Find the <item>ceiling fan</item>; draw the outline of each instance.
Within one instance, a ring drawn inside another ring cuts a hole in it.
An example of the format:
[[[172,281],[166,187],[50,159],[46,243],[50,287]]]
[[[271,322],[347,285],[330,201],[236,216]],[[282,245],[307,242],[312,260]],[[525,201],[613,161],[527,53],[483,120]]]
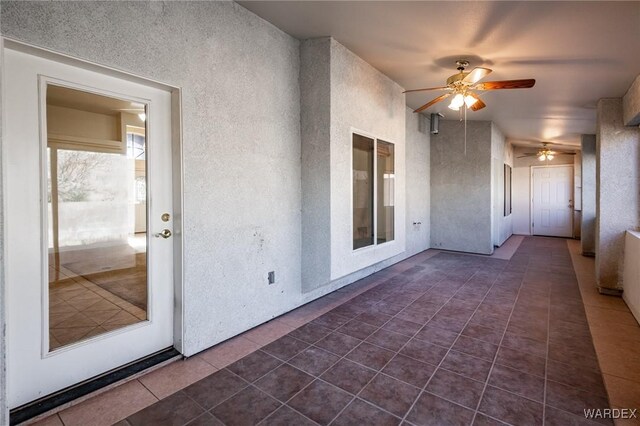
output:
[[[576,155],[575,153],[563,152],[559,152],[553,151],[548,148],[548,143],[543,143],[543,147],[535,153],[525,153],[524,155],[518,156],[518,158],[533,157],[537,157],[539,161],[548,161],[552,160],[557,155]]]
[[[402,93],[438,90],[446,90],[450,92],[439,96],[415,110],[414,113],[418,113],[443,100],[453,95],[449,108],[456,111],[465,105],[473,111],[477,111],[487,106],[474,91],[479,91],[507,89],[532,88],[535,84],[535,79],[528,79],[495,81],[480,83],[478,82],[493,71],[487,68],[477,67],[469,72],[465,72],[465,68],[469,66],[469,62],[465,60],[456,61],[458,73],[451,76],[446,80],[446,86],[419,89],[407,90]]]

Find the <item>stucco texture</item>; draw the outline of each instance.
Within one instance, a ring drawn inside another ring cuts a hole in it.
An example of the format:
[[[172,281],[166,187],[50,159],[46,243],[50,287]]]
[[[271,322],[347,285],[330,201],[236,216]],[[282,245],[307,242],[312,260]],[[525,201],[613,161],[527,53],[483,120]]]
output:
[[[622,289],[624,244],[625,230],[637,230],[640,212],[638,188],[640,187],[638,162],[640,157],[640,133],[638,128],[624,127],[623,118],[622,98],[599,100],[597,110],[596,147],[596,259],[596,279],[601,291]]]
[[[381,261],[403,253],[405,249],[405,100],[403,88],[378,71],[339,43],[331,39],[330,61],[331,67],[331,126],[330,130],[331,186],[331,279],[337,279]],[[395,144],[395,239],[391,242],[363,249],[357,252],[353,252],[351,203],[353,194],[351,189],[352,175],[352,130]]]
[[[2,2],[2,35],[174,85],[182,89],[182,132],[184,176],[184,353],[190,355],[288,310],[300,303],[300,222],[301,192],[300,185],[299,42],[236,4],[228,2]],[[276,285],[267,285],[268,271],[276,271]]]
[[[440,120],[440,133],[431,137],[430,171],[431,175],[431,247],[435,248],[483,254],[493,253],[492,224],[492,140],[491,135],[492,123],[484,121],[468,121],[466,132],[466,154],[464,144],[464,122],[456,120]]]
[[[330,105],[330,59],[331,39],[327,38],[303,40],[300,47],[301,68],[300,73],[301,103],[302,197],[302,291],[307,292],[330,283],[331,254],[330,239],[331,226],[330,219],[331,210],[330,205],[331,190],[330,169],[330,128],[331,124]]]
[[[405,98],[401,87],[350,51],[332,39],[331,54],[331,252],[331,278],[336,279],[375,263],[401,253],[405,251]],[[396,231],[394,241],[368,248],[357,252],[353,252],[352,233],[351,191],[352,171],[351,157],[352,145],[351,131],[358,131],[394,144],[395,152],[395,203]]]
[[[418,117],[406,111],[403,89],[333,39],[301,43],[232,2],[2,2],[1,23],[3,36],[172,85],[181,91],[183,167],[184,280],[183,309],[183,354],[192,355],[316,298],[421,251],[429,247],[430,165],[429,137]],[[396,144],[396,241],[365,255],[351,256],[351,129],[359,129]],[[275,271],[275,284],[267,285],[267,272]],[[0,374],[0,392],[4,392],[4,374]],[[410,222],[422,221],[416,229]]]
[[[181,88],[183,166],[184,280],[184,355],[191,355],[406,257],[404,236],[407,226],[405,219],[405,108],[402,88],[330,38],[330,89],[314,86],[301,71],[301,43],[233,2],[2,2],[2,35]],[[330,278],[327,256],[342,256],[351,233],[340,236],[350,220],[350,128],[362,129],[396,144],[397,243],[360,262],[340,264],[338,280]],[[415,218],[428,218],[428,181],[422,180],[410,197],[415,199]],[[411,140],[427,145],[416,146],[414,179],[418,182],[429,161],[427,140],[422,133]],[[316,112],[321,116],[307,122],[301,112],[314,92],[327,92]],[[313,246],[304,241],[304,231],[324,220],[324,240]],[[302,265],[308,266],[318,262],[305,275],[320,273],[317,284],[304,289]],[[428,246],[423,242],[429,227],[424,223],[421,231],[413,234],[420,240],[410,253]],[[300,171],[317,159],[316,154],[324,156],[315,173]],[[325,68],[310,77],[328,79],[323,58],[310,61]],[[276,284],[267,285],[267,272],[276,271]],[[325,206],[325,211],[301,217],[317,206]],[[327,107],[336,118],[327,126]],[[329,216],[336,219],[327,233]],[[328,106],[326,96],[337,101]]]
[[[514,149],[512,145],[506,141],[505,137],[501,130],[492,122],[491,131],[491,136],[492,176],[492,218],[493,229],[492,233],[494,246],[501,246],[513,233],[512,213],[505,215],[504,209],[505,195],[504,187],[505,183],[504,179],[505,173],[504,166],[506,164],[513,167],[514,154]]]
[[[406,255],[410,256],[429,248],[430,244],[430,136],[429,130],[430,126],[429,119],[423,115],[413,113],[412,109],[406,107],[406,195]],[[415,222],[420,223],[414,226]]]
[[[634,81],[623,98],[623,118],[625,126],[636,126],[640,125],[640,73]]]

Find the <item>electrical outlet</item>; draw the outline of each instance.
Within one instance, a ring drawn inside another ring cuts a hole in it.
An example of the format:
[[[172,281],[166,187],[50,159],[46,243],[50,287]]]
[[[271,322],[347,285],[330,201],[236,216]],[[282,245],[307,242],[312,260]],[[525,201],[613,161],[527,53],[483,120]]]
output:
[[[270,285],[275,283],[275,273],[274,271],[270,271],[268,274],[268,284]]]

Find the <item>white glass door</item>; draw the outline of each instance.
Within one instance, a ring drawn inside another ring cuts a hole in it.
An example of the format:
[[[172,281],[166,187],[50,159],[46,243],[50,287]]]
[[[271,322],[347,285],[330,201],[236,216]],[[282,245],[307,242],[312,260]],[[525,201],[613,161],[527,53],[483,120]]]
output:
[[[167,91],[10,49],[5,49],[4,105],[7,219],[6,241],[7,253],[8,395],[10,408],[14,408],[173,345],[173,230],[171,139],[171,94]]]

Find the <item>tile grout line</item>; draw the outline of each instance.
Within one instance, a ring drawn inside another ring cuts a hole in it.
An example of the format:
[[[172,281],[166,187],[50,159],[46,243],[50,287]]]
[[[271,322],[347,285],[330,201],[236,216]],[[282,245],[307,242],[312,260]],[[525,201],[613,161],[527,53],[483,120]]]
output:
[[[332,386],[336,386],[332,384],[327,382],[319,377],[332,367],[343,359],[354,350],[362,345],[362,342],[365,342],[371,345],[394,353],[394,358],[405,347],[407,343],[413,339],[421,330],[423,330],[430,320],[436,315],[437,315],[444,306],[455,297],[455,296],[473,277],[477,275],[477,271],[469,277],[466,282],[455,291],[442,305],[431,317],[427,323],[423,324],[416,332],[411,335],[405,344],[401,346],[399,350],[391,350],[387,348],[380,346],[372,342],[365,340],[372,335],[380,330],[387,330],[383,329],[384,325],[385,325],[392,320],[397,318],[397,315],[404,311],[406,309],[418,299],[423,296],[431,289],[446,279],[446,276],[430,286],[427,290],[423,291],[418,295],[414,297],[409,305],[405,306],[403,309],[392,316],[386,321],[377,327],[375,331],[371,333],[364,339],[357,339],[362,341],[355,347],[342,356],[334,363],[326,369],[321,372],[316,376],[315,375],[311,375],[312,378],[319,380]],[[402,380],[396,378],[387,374],[382,371],[385,367],[392,360],[390,360],[378,370],[374,370],[367,366],[364,365],[362,366],[377,373],[374,376],[345,406],[338,414],[336,418],[355,400],[369,383],[376,377],[381,374],[399,381],[403,383],[406,383]],[[496,278],[491,286],[487,290],[482,300],[478,305],[469,318],[465,323],[461,331],[457,333],[456,340],[452,344],[447,352],[443,358],[444,359],[460,336],[465,327],[469,324],[471,319],[476,312],[481,303],[485,300],[492,288],[494,287],[498,280],[498,278]],[[256,382],[266,375],[272,372],[275,368],[274,368],[252,382],[231,396],[210,409],[210,410],[204,410],[208,412],[230,398],[231,398],[243,390],[251,386],[260,391],[263,392],[261,389],[254,384]],[[336,306],[328,311],[322,313],[320,316],[327,313],[360,295],[361,295],[370,290],[374,289],[389,279],[383,281],[363,290],[363,291],[344,301],[340,305]],[[261,421],[262,422],[270,417],[276,411],[282,407],[282,405],[287,405],[287,407],[297,412],[299,412],[292,407],[286,404],[308,386],[316,380],[312,380],[309,384],[303,388],[286,401],[284,404],[280,403],[280,406]],[[280,364],[277,368],[285,364],[290,365],[298,370],[298,368],[292,365],[288,362],[300,353],[298,353],[290,357],[285,360],[276,356],[274,356],[277,360],[278,359],[284,363]],[[315,343],[323,339],[326,335],[312,343],[296,338],[292,336],[288,336],[296,340],[304,342],[307,346],[307,348],[311,347],[315,347]],[[376,405],[376,404],[369,402],[371,401],[364,400],[364,402],[368,404],[392,415],[396,418],[399,418],[392,413],[390,413],[385,409]],[[318,317],[313,318],[293,329],[294,330],[304,326],[310,323]],[[344,317],[349,322],[354,320],[363,313],[359,313],[349,318]],[[343,334],[345,334],[337,330],[343,326],[331,330],[327,335],[337,332]],[[291,333],[293,330],[277,338],[272,341],[275,341]],[[378,304],[385,300],[384,298],[378,300],[374,305]],[[407,282],[409,283],[415,282],[419,278],[415,278]],[[399,273],[394,275],[389,278],[390,279],[397,276],[403,273]],[[260,350],[267,345],[263,345],[262,347],[255,350],[254,352]],[[500,273],[504,272],[504,266],[500,272]],[[385,297],[388,298],[394,295],[392,294]],[[362,365],[356,361],[349,361]],[[413,384],[407,383],[409,385],[415,387]],[[478,358],[472,355],[468,355],[471,357]],[[425,389],[431,378],[424,387]],[[404,336],[408,336],[405,334],[399,333]],[[372,326],[374,324],[365,323]],[[440,397],[441,398],[448,401],[448,399]],[[228,365],[226,366],[220,369],[228,367]],[[471,337],[470,338],[475,340],[475,338]],[[424,361],[417,360],[417,361],[424,362]],[[459,405],[458,402],[454,404]],[[343,315],[337,314],[335,314],[341,316]],[[364,321],[358,320],[364,323]],[[319,348],[321,349],[326,351],[325,349]],[[352,395],[350,392],[346,392]],[[440,345],[434,344],[436,346]],[[235,375],[232,371],[231,373]],[[269,396],[273,398],[270,394]],[[302,415],[306,418],[308,417]],[[336,420],[334,418],[332,421]],[[268,353],[264,351],[262,352]],[[268,354],[272,356],[274,355]],[[440,363],[442,363],[442,359]],[[183,389],[177,390],[179,391]],[[432,344],[431,342],[428,343]],[[515,301],[514,304],[515,307]],[[346,335],[352,337],[352,336]],[[408,357],[414,359],[414,358]]]
[[[138,378],[134,380],[138,381],[155,399],[156,397],[156,401],[153,403],[157,402],[161,401],[161,400],[166,398],[166,397],[161,399]],[[180,389],[173,393],[176,393],[180,391],[185,388],[181,388],[183,389]],[[172,394],[168,395],[167,396],[167,397],[173,394],[172,392]]]
[[[210,408],[210,409],[206,411],[213,415],[210,411],[222,404],[247,388],[252,386],[261,392],[264,392],[262,389],[255,385],[255,383],[281,366],[285,364],[292,366],[292,367],[304,372],[305,374],[309,374],[313,379],[306,385],[288,399],[283,403],[279,400],[275,398],[271,395],[265,392],[265,393],[270,397],[280,403],[280,407],[279,407],[259,422],[261,423],[275,413],[279,409],[283,406],[286,406],[302,415],[306,418],[308,417],[294,408],[287,404],[290,401],[307,388],[313,383],[317,380],[321,381],[326,384],[333,386],[343,391],[345,390],[330,383],[323,379],[322,380],[318,374],[318,376],[310,374],[292,365],[287,362],[294,358],[302,352],[310,347],[314,346],[315,348],[315,343],[323,339],[334,332],[343,333],[336,331],[343,326],[343,324],[330,332],[325,336],[313,343],[309,343],[300,339],[290,336],[289,337],[296,340],[300,341],[308,345],[304,350],[299,352],[292,356],[284,360],[275,355],[273,355],[266,351],[262,349],[265,345],[259,348],[253,352],[261,351],[268,355],[273,357],[283,363],[268,371],[264,374],[251,382],[248,382],[243,378],[234,373],[233,371],[229,370],[232,374],[236,375],[249,384],[237,392]],[[321,374],[323,374],[339,362],[344,359],[350,353],[362,344],[365,340],[357,339],[361,341],[357,346],[350,350],[341,357],[334,363],[322,372]],[[336,307],[340,306],[345,303],[362,294],[367,291],[375,288],[383,283],[384,281],[362,291],[362,292],[355,295],[353,297],[346,300]],[[314,320],[336,308],[332,308],[332,309],[310,320],[296,328],[294,330],[302,327],[310,323]],[[384,325],[388,322],[395,317],[392,317],[375,330],[377,331]],[[356,316],[348,320],[345,324],[353,320],[360,314],[357,314]],[[344,408],[350,405],[351,403],[356,397],[354,397],[347,404]],[[319,347],[321,349],[331,353],[335,355],[339,355],[332,352]],[[289,333],[279,338],[274,340],[274,342],[278,340],[283,337],[287,336]],[[392,275],[389,279],[398,275],[402,273]],[[350,337],[355,338],[355,337],[345,334],[345,335]],[[350,392],[346,392],[352,395]],[[310,419],[309,419],[316,423],[318,423]],[[382,349],[389,350],[384,348]],[[245,355],[247,356],[251,354]]]
[[[507,332],[516,305],[519,298],[520,294],[529,265],[529,259],[528,259],[526,268],[519,286],[518,287],[518,291],[515,298],[508,318],[503,332],[500,340],[498,344],[498,348],[494,357],[481,393],[476,406],[473,416],[471,420],[471,424],[473,424],[479,412],[479,409],[490,381],[494,366],[495,366],[499,351],[502,346],[502,343]],[[484,413],[481,414],[485,415]],[[504,423],[508,424],[507,422]]]
[[[353,396],[349,402],[334,416],[328,424],[330,424],[334,421],[352,404],[354,400],[358,399],[361,392],[380,374],[390,377],[392,377],[388,375],[381,372],[388,364],[406,345],[410,340],[414,338],[416,334],[426,326],[426,322],[419,330],[415,332],[405,344],[397,351],[392,351],[387,348],[382,347],[370,342],[366,342],[366,340],[360,339],[357,338],[338,331],[341,327],[350,322],[354,320],[363,313],[357,314],[342,325],[332,330],[332,332],[310,345],[316,347],[315,344],[326,337],[330,334],[335,333],[339,333],[362,341],[359,344],[340,357],[336,362],[326,369],[319,375],[314,377],[315,380],[313,380],[301,389],[284,403],[290,408],[294,409],[287,404],[293,399],[302,392],[314,382],[318,380],[329,385],[337,388]],[[375,372],[371,379],[360,389],[356,395],[328,382],[320,377],[323,374],[342,360],[345,360],[353,362]],[[365,342],[371,345],[387,351],[394,352],[394,356],[382,366],[379,370],[375,370],[356,361],[353,361],[347,358],[346,357]],[[368,338],[376,332],[382,329],[382,327],[392,320],[414,302],[428,292],[432,288],[445,279],[443,278],[431,286],[417,297],[413,299],[411,303],[401,310],[394,315],[389,319],[382,324],[373,332],[366,337]],[[385,409],[367,400],[362,400],[365,402],[391,415],[396,418],[400,418],[399,417]],[[386,280],[366,290],[368,291],[375,288],[387,281]],[[380,303],[386,299],[384,297],[374,304],[374,306]],[[326,350],[320,347],[319,348],[335,355],[340,355],[328,350]],[[407,283],[415,282],[418,278],[415,278],[408,281]],[[390,279],[402,274],[403,273],[399,273],[394,275],[389,278]],[[347,320],[347,317],[343,315],[337,313],[335,314],[343,317]],[[454,296],[452,295],[443,305],[447,303]],[[392,294],[386,297],[388,298],[394,296]],[[366,292],[364,291],[358,295],[364,294]],[[292,357],[289,360],[294,358],[297,354]],[[288,360],[284,362],[288,364]],[[404,380],[400,382],[405,383]],[[436,313],[442,308],[441,307]],[[298,367],[292,366],[296,368]],[[416,386],[410,385],[414,387]]]
[[[498,280],[497,276],[493,283],[487,290],[481,301],[467,320],[461,330],[457,334],[456,338],[447,350],[447,351],[438,364],[434,372],[425,384],[401,420],[404,422],[408,422],[407,417],[412,411],[415,405],[425,392],[431,393],[426,390],[433,377],[451,351],[453,347],[472,318],[495,284]],[[478,273],[477,271],[446,301],[444,305],[454,298],[454,296]],[[472,420],[475,418],[475,414]]]
[[[244,387],[228,397],[221,401],[217,404],[209,409],[208,410],[203,407],[194,400],[190,396],[185,393],[185,397],[186,396],[195,403],[206,412],[212,415],[217,419],[211,412],[213,409],[227,401],[247,388],[252,386],[261,392],[265,392],[258,387],[254,384],[256,382],[273,371],[286,363],[286,364],[290,365],[287,361],[283,361],[282,359],[267,352],[262,349],[264,347],[268,345],[268,344],[258,348],[252,352],[222,368],[216,367],[217,366],[213,366],[220,369],[217,370],[219,371],[223,369],[227,369],[231,374],[233,374],[241,379],[248,384]],[[273,357],[279,361],[283,362],[282,363],[270,370],[265,373],[264,374],[253,381],[249,382],[243,378],[227,368],[228,366],[253,353],[257,352],[261,351],[268,355]],[[300,391],[295,394],[288,400],[284,403],[282,403],[277,399],[267,393],[264,393],[275,400],[280,403],[280,405],[274,412],[278,410],[281,406],[286,405],[290,408],[297,412],[294,408],[287,405],[287,402],[293,398],[299,393],[316,380],[312,380],[307,386],[303,387]],[[308,347],[304,350],[313,345],[306,342],[296,338],[292,336],[288,336],[296,340],[298,340],[308,345]],[[179,392],[184,390],[185,389],[190,386],[186,386],[183,388],[179,389],[175,392],[171,394],[172,395]],[[312,322],[314,320],[310,320],[305,323],[294,329],[294,330]],[[151,390],[147,388],[158,401],[155,402],[158,402],[162,400],[162,399],[159,399]],[[287,333],[279,338],[274,340],[275,341],[289,334],[290,333]],[[292,359],[293,358],[299,354],[295,354],[295,355],[289,358],[288,360]],[[377,287],[377,285],[381,284],[383,283],[380,283],[370,288],[371,289]],[[265,419],[272,415],[274,413],[273,412],[268,415]],[[314,377],[313,375],[311,376],[315,379],[321,379],[318,377]],[[343,303],[345,303],[353,298],[350,298],[344,302]],[[363,293],[369,289],[367,289],[360,293],[358,295]],[[336,331],[338,329],[334,330],[328,334],[330,334]],[[331,384],[323,380],[322,381],[328,384]],[[349,351],[345,356],[349,353],[352,351]],[[318,315],[321,316],[325,313]],[[331,312],[329,311],[328,311],[324,313]],[[353,297],[357,297],[357,295],[356,295]],[[261,422],[264,420],[262,418]],[[299,414],[301,414],[305,417],[302,413]],[[334,364],[332,366],[336,364],[334,362]],[[339,362],[338,360],[336,363]],[[307,374],[309,373],[304,372]],[[168,397],[171,395],[166,396]],[[341,303],[341,304],[339,306],[343,304]],[[272,343],[274,342],[269,342]],[[298,367],[293,367],[296,368]],[[216,372],[212,373],[213,374]],[[206,376],[207,377],[210,375]],[[198,382],[193,382],[196,383]]]
[[[341,409],[327,425],[331,425],[346,409],[354,400],[358,399],[363,390],[376,378],[395,356],[390,359],[384,364],[376,373],[358,392],[346,406]],[[394,354],[400,354],[400,352],[428,323],[442,308],[448,301],[452,299],[457,292],[457,290],[438,310],[434,315],[411,336],[409,340],[402,345]],[[382,325],[379,329],[393,319],[397,317],[397,315],[404,311],[406,309],[413,303],[425,294],[439,283],[445,280],[444,277],[435,284],[430,287],[419,296],[412,300],[412,302],[394,315],[386,322]],[[364,400],[375,407],[379,408],[386,412],[389,412],[385,409],[383,409],[376,404],[374,404],[367,400]],[[395,418],[399,418],[396,414],[391,413]],[[381,299],[377,304],[385,300],[386,299]],[[417,280],[415,279],[408,282],[414,282]],[[351,351],[349,353],[356,349],[359,345]]]
[[[548,379],[549,349],[550,341],[551,307],[551,286],[549,286],[548,294],[547,323],[547,337],[546,341],[545,362],[545,367],[543,389],[543,403],[542,422],[542,426],[544,426],[546,422],[547,389]],[[576,279],[577,282],[577,276]]]
[[[385,330],[393,333],[394,331],[384,329],[383,327],[388,323],[394,319],[402,319],[397,317],[400,314],[412,305],[415,301],[429,292],[433,288],[443,281],[447,279],[446,276],[439,280],[424,291],[421,291],[419,295],[412,296],[411,302],[395,314],[393,315],[389,315],[389,319],[380,325],[371,333],[370,333],[363,339],[358,338],[360,341],[357,346],[350,350],[344,355],[340,357],[337,361],[317,375],[309,374],[313,379],[310,383],[295,394],[284,403],[280,403],[279,407],[277,408],[264,419],[260,420],[263,422],[271,416],[285,404],[288,408],[302,415],[306,418],[309,418],[300,413],[292,407],[287,405],[290,400],[294,398],[308,386],[316,380],[326,383],[332,386],[336,386],[319,377],[339,362],[344,359],[353,351],[359,347],[365,342],[371,345],[387,351],[393,352],[394,354],[392,358],[383,365],[380,369],[376,370],[373,369],[356,361],[348,360],[362,366],[376,373],[360,390],[343,408],[330,422],[334,422],[354,400],[358,398],[361,393],[371,382],[374,379],[379,375],[383,375],[399,381],[417,389],[420,389],[411,384],[387,374],[382,371],[394,357],[398,355],[403,348],[412,340],[413,340],[418,333],[426,327],[433,317],[437,315],[447,303],[454,299],[455,295],[459,293],[472,278],[478,274],[477,270],[451,295],[429,319],[424,325],[423,323],[418,330],[410,336],[406,334],[400,333],[398,334],[409,337],[407,341],[399,349],[395,350],[387,348],[366,340],[371,336],[381,330]],[[434,375],[437,369],[441,368],[442,361],[444,360],[460,337],[473,316],[477,311],[479,307],[488,296],[490,291],[495,288],[499,279],[499,275],[505,272],[505,266],[499,271],[498,276],[487,290],[482,299],[478,304],[471,315],[464,324],[461,331],[457,333],[456,339],[453,342],[434,371]],[[388,279],[378,283],[368,288],[366,288],[361,292],[352,296],[333,308],[319,315],[318,317],[328,313],[329,313],[334,309],[363,294],[370,290],[374,290],[375,288],[389,280],[403,273],[399,273],[389,277]],[[338,331],[344,324],[334,329],[331,329],[330,333],[311,343],[308,341],[291,336],[288,337],[304,342],[307,345],[304,351],[310,347],[316,347],[314,344],[323,339],[327,336],[335,332],[342,334],[346,334]],[[506,331],[520,294],[520,290],[524,287],[522,281],[519,287],[517,296],[513,303],[512,309],[500,342],[497,346],[499,351],[502,344]],[[285,360],[276,356],[268,354],[279,360],[284,364],[277,365],[276,369],[285,364],[292,366],[293,368],[300,369],[290,364],[289,361],[297,356],[300,352],[299,352]],[[272,372],[275,368],[274,368],[244,387],[241,391],[248,388],[250,386],[263,392],[259,387],[254,384],[264,376]],[[374,325],[361,320],[356,320],[357,316],[367,312],[362,312],[353,316],[350,314],[349,318],[344,317],[347,321],[345,324],[354,320],[373,326]],[[363,402],[379,409],[394,416],[394,418],[399,418],[399,417],[383,408],[367,400],[363,400]],[[497,351],[492,365],[485,382],[485,387],[483,390],[483,395],[488,383],[491,373],[496,362]],[[418,395],[418,399],[424,392],[432,393],[426,390],[426,388],[433,377],[433,374],[431,376]],[[394,294],[390,294],[382,299],[378,299],[371,307],[379,304],[384,301],[384,300],[394,296]],[[294,330],[309,324],[313,322],[317,317],[313,317],[315,318],[308,320],[294,329]],[[419,278],[416,277],[407,281],[407,283],[415,283]],[[271,342],[275,341],[293,332],[293,330],[279,337]],[[437,396],[445,400],[451,402],[457,405],[461,405],[441,396]],[[485,360],[484,358],[479,358],[473,355],[468,354],[464,354],[474,358]],[[415,400],[411,407],[404,417],[406,418],[411,409],[415,404]],[[217,406],[237,394],[236,392],[235,394],[216,405]],[[481,339],[476,339],[473,337],[465,336],[474,340],[485,341]],[[424,341],[439,347],[440,345],[426,341]],[[507,392],[519,396],[518,394],[505,390]],[[263,346],[253,351],[262,350]],[[475,419],[477,412],[477,408],[473,418]],[[346,391],[349,395],[355,395],[350,392]],[[549,329],[549,321],[546,328]],[[327,349],[317,347],[325,351]],[[415,360],[415,358],[409,357],[408,358]],[[353,338],[355,336],[346,335]],[[211,410],[216,407],[215,406],[210,408]],[[280,402],[277,398],[273,399]],[[377,299],[368,299],[372,301]],[[549,312],[550,308],[549,306],[547,310]],[[549,340],[549,336],[547,336],[547,341]],[[272,399],[272,396],[267,393]],[[344,391],[342,388],[338,387],[340,389]],[[210,412],[210,410],[206,410],[205,411]],[[425,362],[420,360],[416,361]],[[341,316],[343,315],[337,314],[335,314]],[[223,367],[224,368],[229,367],[227,366]],[[472,379],[470,379],[476,381],[478,380]],[[183,388],[177,391],[185,389]],[[232,371],[231,373],[235,375]],[[459,374],[454,372],[453,372],[455,374]],[[402,354],[400,355],[407,356]],[[447,369],[443,369],[448,371]],[[491,416],[487,416],[492,418]],[[548,354],[548,347],[547,352]],[[545,375],[546,377],[546,370]],[[317,325],[323,327],[323,326]]]
[[[349,394],[353,396],[349,402],[329,421],[328,425],[331,425],[346,409],[348,407],[358,398],[361,393],[382,371],[388,364],[406,345],[423,327],[424,329],[424,324],[420,329],[413,334],[410,338],[399,350],[394,352],[394,356],[385,363],[380,369],[375,371],[375,373],[369,381],[355,394],[348,392]],[[414,302],[425,294],[429,290],[434,287],[437,283],[433,285],[419,296],[412,300],[412,302],[394,315],[377,328],[376,331],[372,332],[367,338],[369,337],[379,330],[385,325],[392,320]],[[322,374],[323,374],[339,362],[345,359],[372,370],[374,370],[369,367],[347,358],[345,357],[362,345],[362,343],[367,341],[360,339],[357,340],[363,340],[359,344],[345,354],[337,361],[330,367],[325,370]],[[377,408],[392,415],[393,417],[398,418],[399,417],[385,409],[365,399],[364,401]],[[316,379],[335,387],[344,391],[344,389],[334,385],[317,376]],[[381,347],[372,343],[366,342],[372,345],[388,351],[389,349]],[[373,305],[377,305],[386,299],[384,297]],[[332,332],[337,332],[343,334],[345,334],[338,331],[344,324]],[[361,314],[357,314],[356,316],[350,319],[347,323],[353,320]],[[301,389],[296,395],[292,396],[291,400],[292,399],[305,389]],[[390,279],[397,276],[402,274],[402,272],[391,277]],[[416,278],[409,281],[407,283],[415,282]],[[371,288],[372,289],[384,283],[382,282],[377,285]],[[444,280],[444,279],[439,280],[438,283]],[[308,387],[313,381],[307,385]],[[387,297],[392,297],[393,294]]]
[[[380,348],[384,350],[389,350],[390,352],[394,352],[394,356],[398,354],[410,340],[414,338],[419,332],[421,330],[427,325],[425,324],[416,332],[411,336],[409,338],[407,342],[401,348],[396,351],[385,348],[368,341],[360,339],[358,340],[362,340],[360,344],[348,352],[339,359],[336,363],[332,364],[332,366],[341,361],[341,360],[346,358],[346,356],[362,344],[363,341],[367,343]],[[387,362],[382,368],[376,371],[376,375],[368,382],[355,397],[351,399],[351,400],[345,407],[345,408],[350,404],[351,404],[354,399],[357,398],[360,393],[370,382],[373,378],[377,377],[377,375],[382,374],[393,378],[392,376],[386,375],[388,374],[382,372],[382,369],[389,363]],[[446,279],[447,278],[443,278],[436,283],[429,287],[426,291],[422,292],[421,293],[421,294],[413,299],[411,303],[402,310],[395,315],[397,315],[409,306],[416,300],[421,297],[428,292],[428,291],[439,283]],[[385,325],[390,321],[396,317],[394,316],[390,316],[390,318],[379,326],[378,326],[376,330],[368,335],[367,338],[369,337],[376,332],[383,329],[384,325]],[[255,384],[256,382],[266,375],[273,371],[275,369],[272,369],[259,378],[255,380],[247,386],[244,387],[243,390],[250,386],[252,386],[257,389],[261,391]],[[455,294],[456,294],[465,286],[463,285],[454,293],[453,293],[451,297],[445,301],[441,307],[432,317],[436,315],[444,305],[454,298]],[[299,354],[296,354],[291,357],[285,360],[276,356],[275,357],[275,358],[280,360],[287,364],[287,365],[291,365],[288,361],[292,359]],[[308,347],[314,346],[314,344],[318,342],[316,341],[322,340],[322,338],[310,343],[307,341],[303,341],[306,345],[307,343]],[[364,402],[368,403],[373,406],[381,409],[386,412],[388,412],[388,411],[368,401]],[[316,379],[318,379],[325,383],[329,383],[325,381],[326,380],[320,378],[319,375],[314,377],[315,376],[311,375]],[[326,335],[336,332],[343,334],[345,334],[338,331],[337,330],[341,327],[338,327],[338,329],[334,329],[329,333]],[[487,291],[487,292],[483,298],[483,300],[486,298],[489,292],[495,283],[490,287]],[[294,398],[299,392],[295,394],[285,402],[286,406],[287,402]],[[365,293],[364,292],[375,288],[377,285],[376,285],[366,290],[359,294]],[[358,317],[361,314],[358,314],[354,317],[349,319],[349,321],[351,321]],[[465,283],[465,284],[474,276],[478,273],[476,271]],[[299,328],[303,326],[312,322],[314,320],[311,320],[306,323],[297,328]],[[331,366],[319,374],[324,374],[327,370],[331,368]],[[287,335],[288,333],[280,337],[274,340],[277,340]],[[292,336],[288,336],[290,337],[297,340],[301,341],[300,339],[298,339]],[[373,371],[375,371],[369,367],[365,366],[362,366]],[[377,304],[384,300],[385,299],[382,299],[375,303]],[[225,401],[221,401],[220,403],[215,406],[217,406],[223,403]],[[470,318],[465,324],[465,327],[469,322]],[[351,361],[361,365],[363,365],[355,361]],[[289,406],[287,406],[295,411],[298,411],[296,410]],[[266,417],[267,418],[273,414],[273,412]],[[408,282],[413,282],[417,280],[415,279],[411,281]],[[458,338],[462,332],[458,333]],[[391,414],[395,417],[397,417],[392,413],[388,413]],[[474,312],[474,314],[477,310],[477,306]],[[284,364],[280,364],[277,368]],[[409,384],[407,384],[413,386],[411,387],[416,387],[413,385]],[[406,383],[401,380],[400,379],[401,382]],[[298,368],[294,366],[293,366],[291,367]],[[304,389],[303,387],[300,392]],[[216,407],[212,407],[211,409],[215,408]],[[367,323],[367,324],[372,325],[372,324]],[[262,351],[266,353],[268,352],[264,351]],[[229,397],[230,399],[233,395]],[[342,411],[340,412],[344,411],[344,407]],[[312,380],[311,384],[314,381]],[[272,356],[274,355],[268,354]],[[277,409],[273,411],[277,411]],[[208,411],[210,410],[206,410],[204,411]],[[260,349],[257,350],[261,350],[261,347]],[[236,373],[231,372],[234,374]],[[345,319],[347,319],[346,316]],[[354,336],[349,336],[352,337]],[[438,346],[440,345],[435,345]],[[349,393],[351,392],[346,392]],[[234,394],[235,395],[238,393]],[[339,412],[338,415],[340,414]]]

